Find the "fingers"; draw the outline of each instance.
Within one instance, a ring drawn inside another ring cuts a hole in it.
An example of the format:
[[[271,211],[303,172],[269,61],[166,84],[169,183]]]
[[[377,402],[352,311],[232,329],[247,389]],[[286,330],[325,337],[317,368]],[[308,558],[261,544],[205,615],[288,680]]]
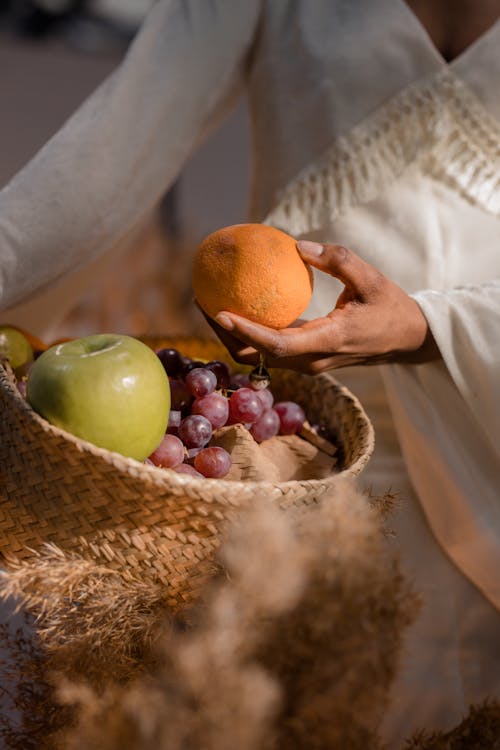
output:
[[[232,313],[222,312],[216,318],[216,322],[226,331],[230,331],[231,335],[269,356],[272,361],[277,361],[314,353],[323,353],[331,351],[335,345],[334,332],[335,323],[329,318],[321,318],[299,327],[277,330],[255,323]]]
[[[370,295],[379,288],[383,277],[378,270],[363,260],[354,252],[340,245],[332,244],[323,244],[302,240],[297,242],[297,247],[304,260],[313,266],[339,279],[350,289],[355,291],[358,297],[364,298]]]
[[[233,358],[236,361],[243,364],[256,364],[258,361],[258,354],[256,349],[252,346],[247,344],[239,339],[207,315],[198,304],[200,311],[209,325]]]

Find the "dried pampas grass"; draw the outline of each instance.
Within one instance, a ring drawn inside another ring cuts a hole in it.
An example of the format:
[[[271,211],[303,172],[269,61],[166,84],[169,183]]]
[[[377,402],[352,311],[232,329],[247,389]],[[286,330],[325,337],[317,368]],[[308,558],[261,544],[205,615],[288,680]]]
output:
[[[222,575],[213,581],[183,627],[166,626],[149,655],[149,670],[125,684],[113,680],[98,688],[81,679],[76,683],[68,672],[60,669],[58,700],[76,709],[75,725],[59,738],[59,746],[69,750],[235,750],[292,750],[298,748],[373,750],[380,746],[376,729],[386,705],[389,687],[396,670],[403,631],[415,613],[415,600],[392,558],[388,557],[377,514],[350,482],[341,483],[327,500],[298,523],[260,499],[231,527],[221,549]]]
[[[119,572],[96,564],[77,555],[64,552],[52,544],[47,544],[28,561],[9,560],[9,570],[0,572],[0,594],[2,598],[15,600],[35,620],[37,640],[53,667],[72,674],[82,674],[96,686],[111,679],[119,680],[128,677],[131,671],[143,658],[159,623],[165,616],[165,588],[161,585],[121,576]]]
[[[389,557],[381,536],[378,518],[367,510],[364,498],[345,485],[341,497],[325,505],[316,518],[308,517],[301,543],[306,583],[295,606],[272,622],[269,634],[259,653],[259,658],[286,688],[278,720],[281,747],[291,750],[302,748],[377,748],[378,744],[375,729],[387,705],[388,691],[396,672],[403,633],[416,611],[416,599],[412,597],[394,559]]]
[[[280,511],[260,497],[228,528],[220,552],[218,572],[194,608],[175,620],[167,608],[165,588],[122,577],[119,573],[49,545],[32,561],[15,563],[0,577],[0,592],[22,603],[36,635],[23,628],[4,628],[0,632],[10,651],[10,664],[0,655],[0,694],[8,695],[9,677],[17,677],[16,691],[9,696],[18,713],[0,717],[0,739],[5,750],[274,750],[383,750],[377,729],[386,708],[404,634],[419,605],[390,552],[381,520],[388,504],[363,495],[350,480],[340,482],[322,504],[297,517]],[[404,750],[500,750],[500,704],[492,702],[473,708],[461,724],[451,732],[415,734]]]
[[[500,750],[500,702],[492,700],[470,708],[469,713],[459,725],[451,731],[430,733],[423,731],[416,734],[405,746],[404,750]]]
[[[53,545],[47,545],[30,562],[11,560],[9,570],[0,572],[0,595],[6,602],[16,602],[22,614],[22,624],[15,628],[0,624],[0,642],[4,645],[0,654],[0,695],[2,710],[0,717],[0,747],[4,750],[43,750],[58,746],[56,740],[57,732],[70,723],[73,712],[70,706],[62,706],[55,697],[55,688],[64,676],[83,681],[90,689],[102,691],[109,683],[120,684],[147,667],[147,656],[157,630],[166,628],[165,588],[123,577],[118,573],[75,555],[64,553]]]

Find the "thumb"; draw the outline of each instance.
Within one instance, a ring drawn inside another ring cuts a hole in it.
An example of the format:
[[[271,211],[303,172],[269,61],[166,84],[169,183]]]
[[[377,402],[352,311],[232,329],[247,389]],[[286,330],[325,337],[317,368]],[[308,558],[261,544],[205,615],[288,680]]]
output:
[[[341,245],[311,242],[304,240],[297,241],[297,247],[303,259],[316,268],[337,278],[345,284],[345,286],[363,296],[369,293],[374,287],[374,283],[380,274],[375,268],[361,259],[357,254]]]

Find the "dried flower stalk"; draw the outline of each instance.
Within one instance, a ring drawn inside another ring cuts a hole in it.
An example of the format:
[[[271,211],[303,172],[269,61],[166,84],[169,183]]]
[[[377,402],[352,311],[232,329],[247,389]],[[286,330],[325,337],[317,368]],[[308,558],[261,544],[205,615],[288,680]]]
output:
[[[126,577],[79,555],[69,555],[49,544],[29,562],[11,562],[9,571],[0,576],[1,596],[16,598],[34,620],[35,638],[26,628],[0,630],[10,654],[10,663],[1,656],[0,665],[6,678],[22,675],[11,698],[21,716],[0,717],[0,737],[6,750],[205,750],[383,750],[377,727],[387,705],[389,688],[397,670],[399,651],[406,627],[416,613],[416,599],[390,553],[379,518],[387,505],[366,497],[351,482],[339,484],[317,509],[296,515],[279,512],[261,497],[230,527],[221,547],[219,574],[205,589],[202,600],[179,623],[168,612],[165,587]],[[406,750],[493,750],[500,747],[500,704],[492,702],[471,709],[469,716],[451,733],[416,733],[406,745]],[[0,694],[7,698],[9,679],[1,682]]]
[[[288,748],[381,748],[376,728],[386,706],[389,687],[395,673],[402,633],[415,612],[415,599],[387,551],[379,520],[364,496],[349,483],[340,486],[317,510],[294,519],[256,498],[254,507],[233,524],[220,552],[224,574],[207,587],[203,599],[189,615],[189,623],[181,629],[169,625],[154,649],[154,665],[148,673],[126,684],[112,683],[102,690],[66,680],[60,683],[59,700],[77,706],[77,725],[60,739],[65,749],[128,750],[260,750]]]

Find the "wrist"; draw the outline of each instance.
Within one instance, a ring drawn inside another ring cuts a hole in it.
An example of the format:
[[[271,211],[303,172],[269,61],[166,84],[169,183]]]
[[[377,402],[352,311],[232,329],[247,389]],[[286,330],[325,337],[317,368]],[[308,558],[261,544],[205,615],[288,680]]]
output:
[[[401,363],[412,364],[420,364],[441,359],[441,353],[427,320],[421,308],[416,300],[410,298],[413,307],[412,324],[412,330],[409,337],[410,347],[404,351],[400,352],[401,356],[397,358]]]

